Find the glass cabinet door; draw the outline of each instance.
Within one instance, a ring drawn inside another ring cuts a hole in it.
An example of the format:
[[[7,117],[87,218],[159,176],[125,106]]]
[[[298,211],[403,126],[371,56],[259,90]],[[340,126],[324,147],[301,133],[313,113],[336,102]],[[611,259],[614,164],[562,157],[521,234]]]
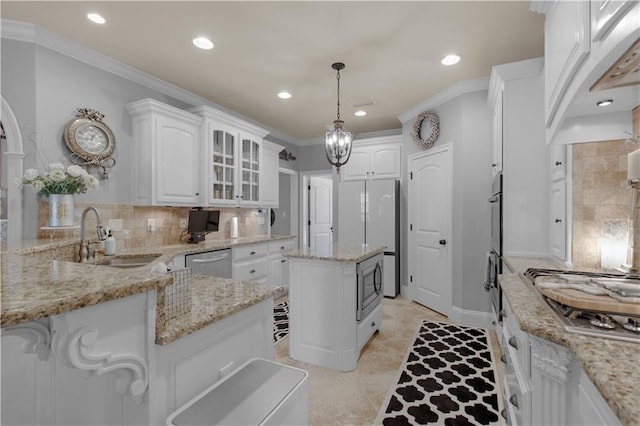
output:
[[[230,201],[235,199],[234,181],[235,161],[234,153],[235,135],[219,130],[213,131],[213,164],[211,180],[213,186],[212,191],[212,199]]]
[[[240,171],[241,181],[241,191],[242,201],[257,202],[259,201],[259,156],[260,145],[258,142],[248,139],[242,139],[241,148],[241,167]]]

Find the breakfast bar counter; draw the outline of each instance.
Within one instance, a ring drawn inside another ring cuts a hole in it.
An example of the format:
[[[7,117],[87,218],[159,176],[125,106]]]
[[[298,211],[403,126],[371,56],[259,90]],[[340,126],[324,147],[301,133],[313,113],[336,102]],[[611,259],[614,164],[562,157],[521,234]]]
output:
[[[553,316],[550,310],[523,280],[522,274],[529,268],[567,269],[568,268],[546,259],[514,257],[508,257],[503,260],[511,273],[505,273],[498,278],[505,296],[515,315],[518,325],[522,331],[567,348],[580,365],[619,420],[626,425],[640,425],[640,399],[637,392],[637,387],[640,382],[640,345],[636,343],[581,335],[565,331]]]

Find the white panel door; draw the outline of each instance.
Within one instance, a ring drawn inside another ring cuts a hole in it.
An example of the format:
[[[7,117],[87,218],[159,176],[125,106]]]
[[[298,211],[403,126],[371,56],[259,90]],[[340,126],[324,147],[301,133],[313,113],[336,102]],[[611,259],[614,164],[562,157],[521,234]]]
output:
[[[332,215],[333,211],[332,200],[333,181],[331,179],[316,177],[310,177],[309,202],[309,225],[310,247],[328,247],[332,245],[333,241],[333,224]]]
[[[450,179],[449,147],[445,147],[439,151],[410,158],[410,174],[408,198],[409,212],[409,268],[410,278],[409,289],[410,297],[417,302],[445,315],[450,315],[452,300],[451,263],[451,252],[448,233],[451,228],[451,184]]]

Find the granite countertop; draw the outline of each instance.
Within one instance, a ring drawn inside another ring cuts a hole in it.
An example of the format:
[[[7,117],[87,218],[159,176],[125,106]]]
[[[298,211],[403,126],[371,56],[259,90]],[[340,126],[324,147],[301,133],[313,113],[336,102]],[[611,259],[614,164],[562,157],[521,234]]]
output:
[[[349,263],[355,262],[356,263],[373,256],[384,252],[384,246],[369,247],[369,246],[342,244],[334,244],[330,246],[306,247],[299,250],[288,251],[284,253],[284,257],[317,260],[324,260]]]
[[[570,269],[565,265],[559,264],[548,259],[512,257],[503,259],[511,272],[499,276],[499,282],[508,301],[514,312],[520,329],[530,334],[552,342],[567,348],[573,355],[622,423],[628,425],[640,425],[640,406],[636,389],[640,380],[640,345],[634,343],[581,335],[565,331],[553,316],[548,307],[534,294],[532,289],[523,280],[520,274],[530,267],[556,269]]]
[[[79,240],[44,240],[23,242],[20,248],[9,251],[3,248],[1,255],[2,276],[0,289],[1,305],[1,327],[7,327],[155,289],[161,289],[173,282],[171,275],[150,272],[161,263],[168,263],[177,255],[227,248],[239,245],[250,244],[293,238],[289,236],[258,236],[254,237],[189,244],[122,250],[114,257],[149,255],[160,255],[157,259],[142,267],[127,269],[113,268],[99,264],[114,256],[99,256],[94,263],[82,264],[72,261],[72,256],[76,255],[79,244]]]
[[[229,279],[194,275],[190,282],[190,289],[192,301],[190,312],[165,321],[164,330],[159,331],[156,336],[156,344],[165,345],[251,306],[276,295],[284,290],[284,287]]]

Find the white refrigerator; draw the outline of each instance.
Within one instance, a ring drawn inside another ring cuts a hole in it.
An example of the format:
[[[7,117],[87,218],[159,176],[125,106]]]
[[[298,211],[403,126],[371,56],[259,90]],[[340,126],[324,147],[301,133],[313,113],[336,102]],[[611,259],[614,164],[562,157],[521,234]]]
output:
[[[384,245],[384,296],[395,297],[399,293],[400,275],[399,211],[400,193],[399,181],[394,179],[380,179],[380,180],[340,182],[338,189],[338,242],[345,244],[367,244],[371,247]]]

